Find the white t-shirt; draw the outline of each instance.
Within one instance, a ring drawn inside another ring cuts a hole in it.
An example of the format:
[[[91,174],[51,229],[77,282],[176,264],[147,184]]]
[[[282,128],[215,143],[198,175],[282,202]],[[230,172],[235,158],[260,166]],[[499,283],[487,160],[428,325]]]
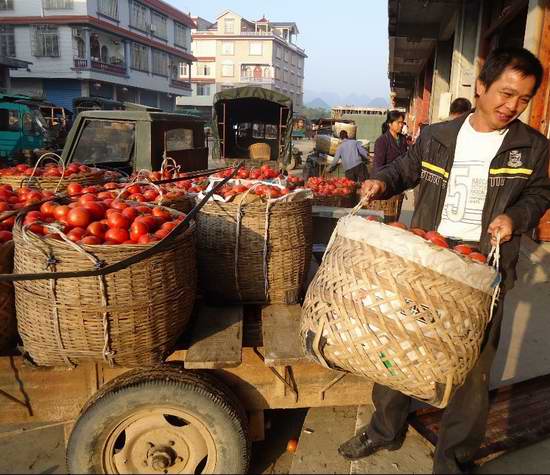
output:
[[[441,222],[437,231],[444,236],[466,241],[479,241],[481,236],[481,220],[486,197],[489,167],[492,160],[496,155],[508,131],[478,132],[474,130],[470,123],[471,114],[465,121],[458,134],[454,160],[448,182]]]

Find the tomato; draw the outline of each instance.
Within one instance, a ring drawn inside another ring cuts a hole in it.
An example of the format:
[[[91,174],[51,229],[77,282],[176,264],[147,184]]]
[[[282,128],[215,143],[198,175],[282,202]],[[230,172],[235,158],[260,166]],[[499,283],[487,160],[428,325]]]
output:
[[[108,239],[103,242],[104,245],[117,245],[121,244],[120,242],[110,239]]]
[[[78,242],[79,241],[84,237],[86,233],[86,229],[85,229],[81,227],[76,227],[69,231],[67,235],[68,239],[74,242]]]
[[[147,189],[149,190],[144,191],[142,196],[144,197],[146,201],[155,201],[159,195],[159,194],[156,190],[152,189]]]
[[[131,221],[133,221],[139,214],[139,213],[136,208],[132,207],[130,207],[123,209],[120,213]]]
[[[149,231],[154,231],[158,227],[160,223],[158,222],[156,218],[151,215],[142,215],[144,216],[139,216],[133,221],[136,222],[141,222],[145,224],[148,227]]]
[[[464,255],[469,255],[473,252],[473,248],[467,245],[461,244],[457,245],[452,249]]]
[[[69,196],[77,195],[78,194],[82,193],[82,189],[83,189],[80,183],[74,182],[70,182],[67,186],[66,190]]]
[[[4,202],[0,202],[0,212],[10,211],[10,205],[8,203]]]
[[[15,216],[12,216],[3,220],[2,219],[2,224],[10,229],[14,226],[15,222]]]
[[[169,211],[161,207],[154,207],[152,211],[152,215],[160,218],[164,221],[168,221],[171,219],[171,215]]]
[[[97,199],[96,195],[89,193],[85,194],[83,194],[83,195],[79,197],[78,202],[80,203],[84,203],[87,201],[96,201]]]
[[[161,225],[161,229],[167,229],[171,231],[172,230],[180,223],[173,221],[169,221],[167,222],[166,222]]]
[[[131,201],[146,202],[147,202],[147,200],[142,193],[134,193],[130,195],[129,195],[127,199]]]
[[[97,196],[98,200],[111,199],[112,199],[117,195],[113,192],[109,191],[103,191],[98,193],[97,192]]]
[[[78,164],[74,163],[70,163],[65,169],[65,174],[74,174],[79,172],[79,168]]]
[[[77,207],[72,209],[67,213],[66,217],[68,224],[72,226],[85,228],[91,223],[92,219],[92,214],[85,208],[81,207]]]
[[[39,211],[29,211],[26,215],[25,220],[33,220],[30,222],[34,222],[38,220],[41,220],[43,217],[42,213]]]
[[[252,179],[259,179],[261,176],[261,171],[258,169],[251,169],[249,173],[249,178]]]
[[[44,232],[45,230],[43,226],[39,224],[30,224],[29,228],[28,229],[32,232],[39,235],[43,235],[47,233],[47,232],[48,231]]]
[[[25,164],[19,164],[15,166],[16,171],[21,172],[23,172],[30,168],[29,165]]]
[[[57,206],[54,202],[50,201],[47,201],[40,206],[40,212],[45,216],[54,216],[54,213]]]
[[[246,168],[242,168],[238,170],[237,175],[238,178],[245,179],[249,178],[249,172]]]
[[[398,222],[391,222],[393,223],[389,223],[389,227],[390,226],[406,230],[408,229],[406,225],[402,223]]]
[[[108,182],[102,187],[107,190],[111,190],[118,189],[120,184],[112,182]]]
[[[84,237],[79,241],[77,241],[81,244],[88,245],[98,245],[103,243],[103,240],[99,237],[91,235],[89,235]]]
[[[149,231],[149,227],[144,222],[136,220],[132,223],[130,227],[130,231],[129,235],[131,240],[138,242],[139,238],[143,235],[147,234]]]
[[[425,231],[419,228],[410,228],[409,231],[416,235],[421,237],[425,239],[427,239]]]
[[[486,263],[487,259],[484,255],[478,252],[471,252],[468,256],[469,258],[482,263]]]
[[[84,165],[79,165],[79,172],[84,173],[89,173],[91,170],[88,166]]]
[[[427,239],[431,239],[433,237],[445,238],[442,235],[436,231],[427,231],[426,233],[426,237]]]
[[[156,236],[152,234],[148,233],[139,237],[138,242],[140,244],[148,244],[152,242],[158,241],[161,239]]]
[[[432,236],[432,237],[428,239],[434,244],[441,247],[445,248],[449,248],[449,246],[447,242],[444,237],[438,236]]]
[[[87,228],[87,231],[90,235],[103,239],[106,231],[108,230],[108,226],[100,221],[97,221],[90,223]]]
[[[107,218],[107,221],[110,228],[117,228],[128,229],[131,223],[129,219],[121,214],[120,212],[116,212],[114,213],[110,213]]]
[[[120,210],[124,209],[128,207],[128,204],[123,202],[124,201],[117,200],[113,200],[111,204],[111,208],[118,210]]]
[[[368,222],[369,221],[382,222],[383,220],[384,219],[378,216],[375,216],[371,215],[366,218]]]
[[[7,242],[13,239],[13,236],[11,232],[6,230],[2,230],[1,232],[0,230],[0,242]]]
[[[88,186],[82,189],[82,193],[86,193],[97,194],[100,190],[101,189],[96,186],[90,185],[92,186]]]
[[[125,189],[127,190],[129,194],[140,194],[142,193],[142,189],[140,185],[132,185]]]
[[[112,203],[114,200],[111,198],[107,198],[109,199],[103,199],[102,201],[107,208],[110,208]]]
[[[127,245],[134,245],[138,243],[130,239],[128,240],[123,242],[122,244]]]
[[[126,229],[118,228],[109,228],[105,234],[105,243],[112,241],[119,244],[129,239],[129,234]]]
[[[135,208],[139,213],[144,214],[152,214],[152,208],[148,207],[149,206],[139,205],[141,206],[136,206],[136,208]]]
[[[94,201],[89,201],[82,204],[82,207],[88,210],[91,214],[93,218],[93,219],[97,220],[102,219],[105,215],[106,210],[104,204],[100,202]]]
[[[169,229],[164,228],[164,230],[161,226],[154,234],[155,236],[161,239],[165,238],[169,233],[170,235],[171,230]]]

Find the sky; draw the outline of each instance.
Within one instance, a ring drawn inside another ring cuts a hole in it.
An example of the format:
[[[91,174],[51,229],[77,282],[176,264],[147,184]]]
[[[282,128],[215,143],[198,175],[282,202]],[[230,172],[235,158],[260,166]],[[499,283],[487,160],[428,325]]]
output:
[[[389,84],[387,75],[388,59],[388,25],[386,0],[346,0],[341,3],[337,1],[285,0],[164,0],[182,11],[212,21],[225,10],[229,9],[249,20],[258,20],[264,15],[271,21],[295,21],[300,32],[296,41],[297,45],[303,48],[308,56],[305,61],[304,96],[305,102],[317,96],[334,103],[330,96],[336,94],[342,99],[353,95],[371,98],[381,97],[388,100]]]

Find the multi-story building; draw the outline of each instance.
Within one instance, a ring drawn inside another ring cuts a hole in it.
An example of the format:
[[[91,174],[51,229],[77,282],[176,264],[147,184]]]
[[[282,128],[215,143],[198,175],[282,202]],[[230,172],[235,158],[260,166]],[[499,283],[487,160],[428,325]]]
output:
[[[160,0],[0,0],[0,56],[14,57],[32,63],[27,69],[11,70],[11,91],[47,97],[53,103],[72,109],[72,99],[81,96],[97,96],[117,100],[135,102],[168,110],[174,110],[175,97],[191,94],[190,79],[179,77],[180,64],[190,65],[194,60],[191,50],[191,28],[195,25],[189,16]]]
[[[215,92],[228,88],[250,85],[256,85],[281,92],[293,99],[294,104],[299,106],[303,104],[303,87],[305,51],[294,43],[299,30],[294,22],[272,22],[264,18],[257,21],[250,21],[231,11],[227,10],[217,17],[215,24],[199,17],[194,18],[195,26],[192,32],[192,52],[197,59],[191,67],[192,96],[178,98],[177,103],[185,108],[192,107],[210,110]],[[189,73],[188,67],[183,64],[180,73],[182,77],[187,77]]]

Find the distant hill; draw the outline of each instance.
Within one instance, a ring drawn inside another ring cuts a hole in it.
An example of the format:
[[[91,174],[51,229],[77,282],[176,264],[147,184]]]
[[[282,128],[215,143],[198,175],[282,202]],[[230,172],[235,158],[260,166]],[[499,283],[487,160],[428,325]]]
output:
[[[379,97],[372,99],[368,104],[369,107],[374,107],[385,108],[389,107],[389,103],[386,99]]]
[[[313,108],[329,109],[332,107],[320,98],[316,98],[304,104],[306,107]]]

